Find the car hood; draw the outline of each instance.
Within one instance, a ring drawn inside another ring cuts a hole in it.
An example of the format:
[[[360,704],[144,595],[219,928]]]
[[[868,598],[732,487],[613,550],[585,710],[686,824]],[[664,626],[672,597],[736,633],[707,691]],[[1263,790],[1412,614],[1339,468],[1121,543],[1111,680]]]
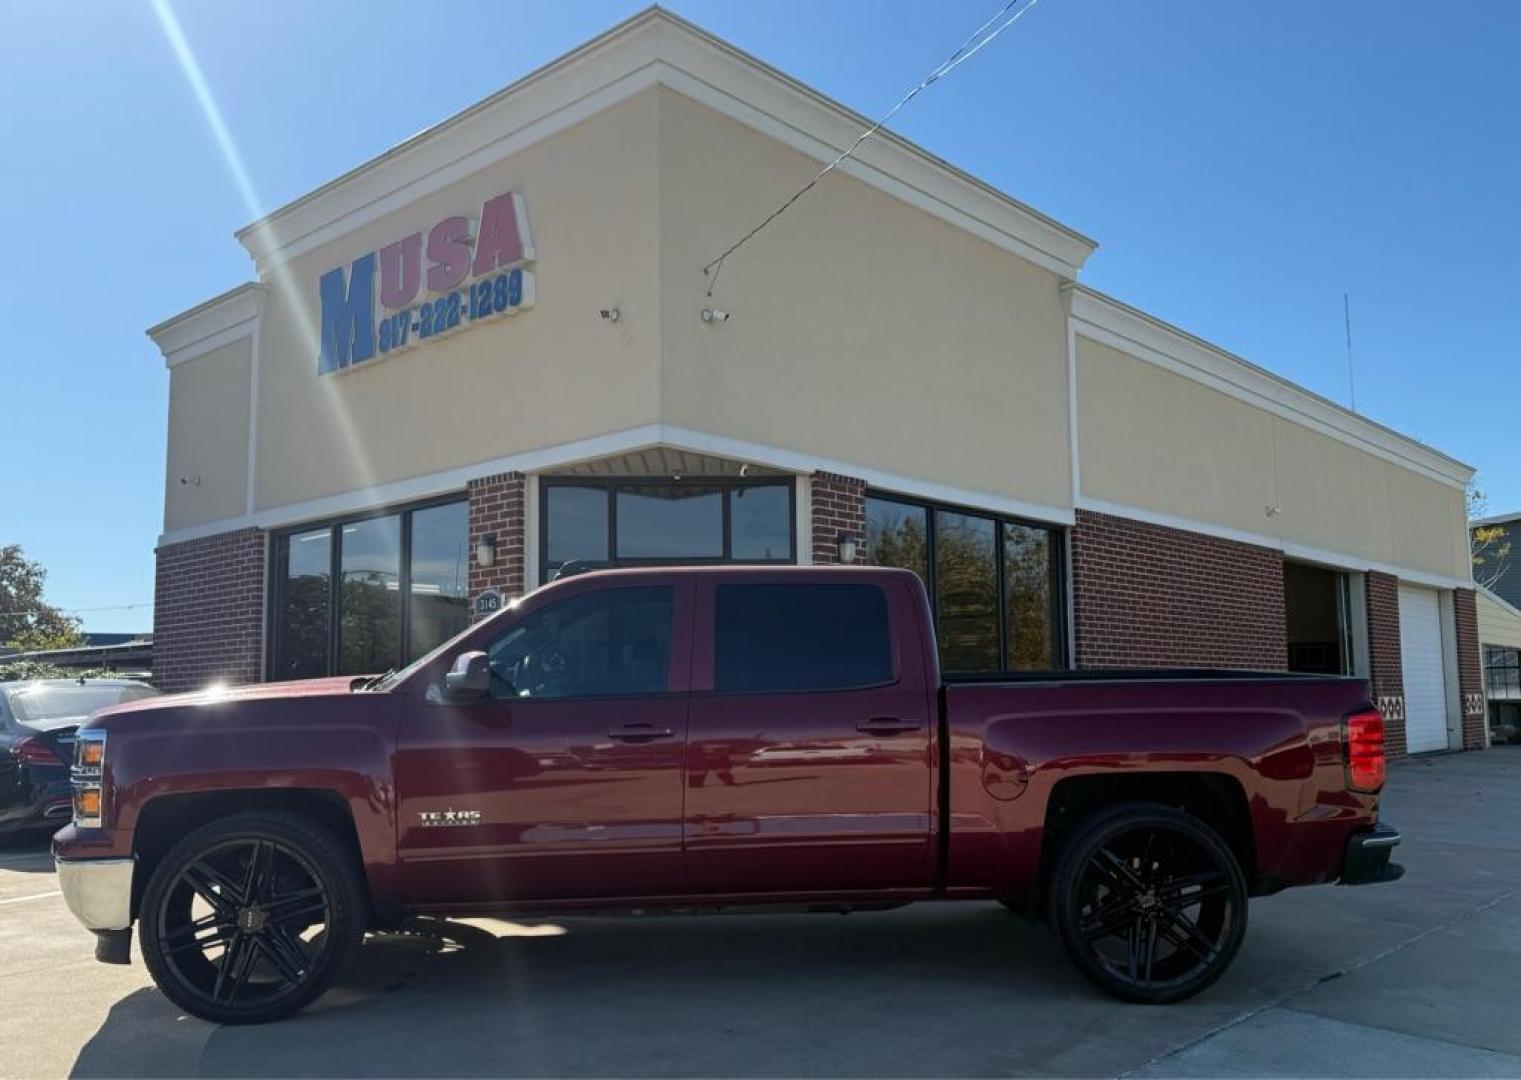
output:
[[[138,712],[267,699],[286,699],[330,695],[345,695],[351,692],[351,686],[366,676],[340,676],[316,679],[234,686],[213,685],[199,690],[149,698],[104,708],[93,714],[92,721]]]

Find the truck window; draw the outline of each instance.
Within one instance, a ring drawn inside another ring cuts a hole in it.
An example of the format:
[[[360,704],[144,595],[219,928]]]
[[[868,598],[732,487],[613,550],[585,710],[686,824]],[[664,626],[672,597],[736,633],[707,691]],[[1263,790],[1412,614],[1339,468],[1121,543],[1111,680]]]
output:
[[[894,679],[886,597],[876,585],[839,584],[736,584],[717,587],[715,622],[715,690],[736,693],[838,690],[880,685]]]
[[[660,694],[667,691],[674,595],[673,588],[663,586],[604,590],[577,595],[529,614],[489,647],[493,697],[552,699]]]

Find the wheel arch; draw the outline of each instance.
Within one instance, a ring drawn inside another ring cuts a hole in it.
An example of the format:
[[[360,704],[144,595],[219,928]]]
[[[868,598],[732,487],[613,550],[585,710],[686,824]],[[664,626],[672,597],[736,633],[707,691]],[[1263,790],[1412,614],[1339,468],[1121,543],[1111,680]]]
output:
[[[1104,773],[1066,777],[1054,784],[1047,802],[1041,837],[1039,892],[1044,893],[1062,849],[1084,821],[1108,807],[1126,803],[1152,802],[1178,809],[1200,820],[1218,833],[1234,855],[1248,883],[1257,878],[1257,855],[1252,816],[1245,789],[1238,778],[1226,772],[1206,771],[1172,771],[1115,775]]]
[[[176,842],[203,824],[234,814],[259,811],[292,813],[316,820],[331,830],[349,852],[364,877],[364,858],[349,801],[339,792],[318,788],[252,788],[164,794],[152,798],[140,808],[133,834],[133,854],[137,862],[133,880],[132,913],[136,918],[144,889],[158,863]]]

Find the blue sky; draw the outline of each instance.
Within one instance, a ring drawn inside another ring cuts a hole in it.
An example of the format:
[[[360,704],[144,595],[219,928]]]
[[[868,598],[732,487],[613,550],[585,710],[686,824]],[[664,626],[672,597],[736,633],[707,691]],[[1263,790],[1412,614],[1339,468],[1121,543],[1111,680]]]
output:
[[[1351,293],[1358,410],[1477,466],[1493,510],[1521,509],[1521,465],[1513,451],[1521,390],[1521,135],[1521,4],[1369,0],[1221,3],[1216,0],[1045,0],[1010,32],[898,115],[895,130],[1101,242],[1082,279],[1343,403],[1348,399],[1341,295]],[[231,233],[255,217],[148,2],[19,5],[10,12],[0,98],[10,103],[0,185],[0,295],[5,297],[0,455],[5,477],[0,543],[18,542],[50,569],[49,597],[99,631],[150,628],[155,540],[161,525],[167,374],[144,328],[252,276],[251,264]],[[639,9],[635,3],[176,1],[174,7],[264,209],[294,198],[475,101]],[[857,110],[878,115],[998,6],[990,0],[820,2],[670,3],[671,8]]]

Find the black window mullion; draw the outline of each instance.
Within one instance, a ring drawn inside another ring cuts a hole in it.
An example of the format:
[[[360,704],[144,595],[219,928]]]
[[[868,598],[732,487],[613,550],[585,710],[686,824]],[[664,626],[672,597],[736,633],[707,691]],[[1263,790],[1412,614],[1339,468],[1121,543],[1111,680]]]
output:
[[[340,643],[342,580],[342,544],[343,530],[342,523],[335,523],[329,526],[330,548],[330,584],[327,675],[336,674]]]
[[[994,547],[996,600],[995,607],[998,624],[997,630],[999,661],[1003,671],[1008,672],[1012,667],[1008,651],[1005,584],[1004,537],[1004,523],[1002,519],[994,519]]]
[[[618,533],[617,524],[617,498],[618,490],[617,485],[609,482],[604,484],[608,505],[607,519],[608,523],[608,544],[607,548],[609,565],[619,565]]]
[[[722,490],[721,511],[721,558],[725,563],[732,560],[732,533],[731,502],[734,488],[725,486]]]
[[[398,569],[398,602],[399,606],[397,653],[394,666],[398,668],[405,666],[410,653],[411,587],[411,553],[412,511],[405,511],[400,514],[400,565]]]

